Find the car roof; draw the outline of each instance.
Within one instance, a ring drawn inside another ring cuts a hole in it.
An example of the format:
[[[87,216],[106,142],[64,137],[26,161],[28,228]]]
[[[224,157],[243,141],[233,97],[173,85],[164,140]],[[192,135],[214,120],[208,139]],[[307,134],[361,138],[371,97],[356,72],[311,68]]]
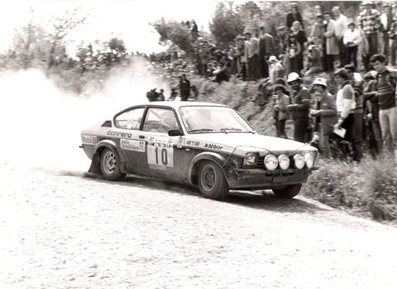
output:
[[[215,103],[206,102],[186,101],[156,101],[154,102],[150,102],[142,103],[134,106],[151,106],[168,107],[176,109],[187,106],[210,106],[223,107],[227,107],[226,105]]]

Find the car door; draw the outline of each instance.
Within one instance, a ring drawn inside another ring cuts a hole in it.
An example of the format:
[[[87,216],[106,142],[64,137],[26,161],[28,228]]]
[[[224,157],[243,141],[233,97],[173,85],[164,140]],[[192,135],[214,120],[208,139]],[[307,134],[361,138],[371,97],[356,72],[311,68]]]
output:
[[[123,111],[114,117],[114,123],[115,129],[112,131],[113,137],[117,137],[119,150],[123,157],[127,162],[127,166],[130,173],[138,174],[142,165],[145,160],[140,156],[145,153],[145,141],[139,138],[140,134],[139,128],[140,129],[145,107],[136,107]]]
[[[174,137],[167,136],[170,129],[178,129],[180,126],[177,120],[175,112],[171,108],[153,107],[149,107],[146,113],[142,128],[139,135],[140,139],[145,141],[146,147],[146,151],[144,155],[145,161],[145,165],[141,168],[143,174],[152,176],[173,178],[176,174],[175,161],[175,143],[179,140],[180,136]]]

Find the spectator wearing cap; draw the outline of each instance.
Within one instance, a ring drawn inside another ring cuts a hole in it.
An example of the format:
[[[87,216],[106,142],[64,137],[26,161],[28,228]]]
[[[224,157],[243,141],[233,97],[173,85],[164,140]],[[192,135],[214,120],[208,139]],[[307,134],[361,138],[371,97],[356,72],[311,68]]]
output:
[[[272,55],[269,58],[269,72],[270,80],[273,84],[277,78],[283,78],[285,74],[285,69],[281,59],[279,61],[276,56]]]
[[[260,30],[259,45],[259,66],[260,74],[261,78],[265,78],[269,76],[269,68],[267,63],[267,59],[268,59],[270,55],[274,54],[275,47],[274,40],[273,36],[267,33],[264,26],[262,26],[258,29]]]
[[[275,101],[274,108],[275,114],[277,117],[276,123],[277,137],[286,138],[287,138],[286,131],[285,133],[285,128],[286,122],[288,118],[288,114],[287,107],[290,103],[290,98],[289,98],[287,89],[284,85],[280,84],[276,84],[274,87],[274,92],[275,96],[274,97]]]
[[[343,37],[343,41],[344,45],[346,48],[346,64],[350,64],[353,63],[354,67],[358,68],[357,63],[357,59],[358,47],[361,42],[361,35],[360,31],[356,28],[355,23],[351,21],[348,25],[348,29],[345,32]]]
[[[355,107],[354,90],[349,78],[348,72],[344,68],[340,68],[335,72],[334,77],[335,81],[339,88],[336,95],[336,105],[338,116],[338,120],[334,127],[336,129],[344,128],[346,130],[345,137],[346,140],[351,142],[352,146],[353,154],[353,160],[359,162],[362,157],[361,144],[360,139],[363,132],[355,130],[354,121],[354,109]]]
[[[377,90],[376,96],[378,100],[379,108],[379,116],[382,133],[382,138],[384,142],[384,148],[394,152],[395,159],[397,164],[397,119],[396,88],[396,79],[386,67],[386,57],[381,54],[376,54],[371,57],[371,61],[373,66],[377,72],[376,86]]]
[[[341,67],[345,65],[346,63],[346,59],[345,46],[343,40],[343,39],[345,32],[348,28],[348,20],[346,16],[341,13],[340,8],[339,6],[336,6],[332,8],[332,12],[334,16],[334,21],[335,35],[338,41],[339,49],[339,57],[340,65]]]
[[[287,82],[293,91],[291,99],[292,104],[288,105],[287,109],[290,113],[294,123],[294,140],[302,142],[307,142],[309,139],[308,135],[309,123],[310,94],[308,89],[303,85],[298,73],[293,72],[288,75]]]
[[[378,100],[376,96],[376,77],[377,71],[371,70],[364,75],[364,103],[365,125],[366,139],[368,143],[368,147],[372,155],[377,156],[382,150],[382,140],[381,129],[379,121],[379,107]]]
[[[338,40],[335,34],[334,20],[330,18],[332,17],[331,16],[330,12],[325,12],[324,15],[326,26],[326,30],[324,34],[325,38],[326,53],[324,56],[324,70],[327,71],[333,71],[334,69],[334,63],[335,57],[339,55],[339,47]]]
[[[292,3],[290,6],[290,11],[287,15],[286,20],[286,25],[288,29],[290,29],[295,21],[297,21],[301,23],[302,27],[304,27],[302,16],[300,12],[299,11],[297,3]]]
[[[337,121],[337,113],[335,100],[333,96],[328,92],[327,86],[327,82],[325,78],[316,78],[312,85],[313,94],[310,113],[314,120],[314,138],[319,135],[319,144],[320,152],[326,157],[331,157],[330,150],[329,138],[333,131],[334,126]]]
[[[369,48],[369,57],[377,53],[378,45],[378,38],[377,33],[381,25],[380,20],[380,13],[376,10],[372,8],[372,3],[368,2],[365,2],[365,10],[360,13],[359,18],[359,29],[362,31],[368,42]],[[368,71],[368,63],[366,63],[366,68]]]

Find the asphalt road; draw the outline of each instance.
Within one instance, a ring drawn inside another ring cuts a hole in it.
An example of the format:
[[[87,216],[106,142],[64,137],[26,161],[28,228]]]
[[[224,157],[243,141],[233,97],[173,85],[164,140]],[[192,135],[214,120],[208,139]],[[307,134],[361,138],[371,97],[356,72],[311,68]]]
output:
[[[0,168],[0,288],[77,288],[116,288],[306,288],[397,288],[395,276],[397,269],[397,229],[353,216],[299,196],[291,200],[278,200],[270,192],[264,193],[234,192],[226,202],[204,199],[193,189],[168,183],[131,178],[123,182],[110,182],[86,177],[78,172],[24,167],[8,162],[2,162]]]

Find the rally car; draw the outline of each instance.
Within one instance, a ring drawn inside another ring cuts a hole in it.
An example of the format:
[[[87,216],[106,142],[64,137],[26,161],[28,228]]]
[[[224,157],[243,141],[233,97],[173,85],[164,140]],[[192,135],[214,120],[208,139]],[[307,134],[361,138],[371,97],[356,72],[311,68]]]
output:
[[[297,195],[310,174],[314,170],[318,152],[316,148],[299,142],[258,134],[238,112],[224,105],[199,102],[166,102],[151,102],[130,107],[119,112],[110,120],[103,121],[100,125],[83,130],[81,134],[82,146],[87,156],[92,160],[89,172],[102,175],[106,180],[119,180],[129,174],[147,177],[161,178],[171,181],[197,186],[204,197],[215,199],[222,199],[226,197],[230,189],[242,189],[246,190],[271,189],[277,197],[291,198]]]

